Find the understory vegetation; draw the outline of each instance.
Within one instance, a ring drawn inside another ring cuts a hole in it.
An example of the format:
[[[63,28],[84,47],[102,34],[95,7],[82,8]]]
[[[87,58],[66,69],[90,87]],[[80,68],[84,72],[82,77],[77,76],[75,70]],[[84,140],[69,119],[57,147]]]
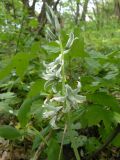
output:
[[[56,0],[58,1],[50,0],[41,1],[35,0],[31,1],[27,0],[2,0],[0,3],[0,160],[116,160],[120,159],[120,0],[78,0],[72,1]]]

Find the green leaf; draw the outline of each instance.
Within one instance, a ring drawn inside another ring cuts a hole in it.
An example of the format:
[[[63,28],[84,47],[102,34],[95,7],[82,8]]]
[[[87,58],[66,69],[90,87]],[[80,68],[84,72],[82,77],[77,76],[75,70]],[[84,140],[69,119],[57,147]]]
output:
[[[50,43],[42,45],[42,49],[43,47],[47,52],[48,54],[52,53],[56,53],[60,52],[60,48],[58,44],[55,42],[50,42]]]
[[[95,74],[98,74],[101,69],[102,65],[100,64],[98,60],[88,57],[86,57],[85,60],[86,63],[86,67],[89,72],[89,73],[97,75]]]
[[[70,133],[68,132],[66,132],[64,136],[64,138],[63,145],[70,144],[71,140],[70,139]],[[63,132],[59,132],[58,134],[57,132],[57,139],[60,144],[62,141]],[[71,136],[73,137],[77,137],[78,139],[79,134],[78,136],[78,132],[72,129],[71,132]]]
[[[36,57],[36,54],[31,54],[27,53],[29,54],[23,53],[19,53],[15,55],[14,54],[13,58],[12,58],[10,63],[4,68],[0,71],[0,80],[4,79],[7,75],[8,76],[13,69],[17,71],[16,72],[18,75],[19,76],[22,78],[28,66],[30,60]]]
[[[75,39],[74,36],[75,35],[71,32],[69,36],[69,39],[68,40],[65,48],[68,49],[71,47]]]
[[[29,62],[31,59],[36,57],[36,55],[34,54],[18,53],[20,54],[15,55],[12,61],[12,65],[14,69],[15,68],[18,75],[19,76],[22,78],[28,66]]]
[[[48,37],[53,40],[57,39],[56,38],[56,36],[49,27],[47,27],[46,32],[47,37]]]
[[[29,93],[28,93],[27,97],[30,98],[37,95],[38,94],[42,91],[43,91],[44,87],[44,80],[40,79],[36,81],[35,82],[32,86]]]
[[[87,55],[87,54],[84,50],[84,41],[82,39],[78,38],[76,38],[73,43],[73,45],[72,45],[68,54],[71,54],[72,57],[86,57]]]
[[[89,138],[87,143],[86,144],[86,148],[88,152],[92,152],[96,150],[100,145],[100,142],[94,137],[90,137],[92,138]]]
[[[96,93],[87,95],[87,100],[93,102],[95,104],[99,104],[100,105],[109,107],[114,111],[120,112],[120,108],[119,103],[116,98],[112,96],[107,94],[108,93],[102,92],[98,92],[100,93]]]
[[[118,134],[112,142],[113,145],[117,147],[120,147],[120,134]]]
[[[1,80],[8,76],[11,70],[12,70],[12,66],[13,65],[9,64],[7,66],[0,71],[0,80]]]
[[[8,92],[0,94],[0,98],[1,100],[6,99],[10,99],[15,97],[15,94],[12,92]]]
[[[38,100],[41,96],[39,93],[38,95],[37,95],[33,97],[29,97],[25,99],[19,110],[18,114],[18,118],[22,127],[25,127],[28,122],[29,118],[30,120],[31,107],[33,102]]]
[[[18,118],[22,127],[25,127],[30,117],[30,111],[32,103],[32,99],[28,98],[29,99],[25,99],[25,100],[21,106],[18,113]]]
[[[113,113],[113,119],[116,121],[114,122],[120,123],[120,114],[116,112]]]
[[[60,30],[60,24],[58,19],[56,15],[55,15],[54,19],[55,23],[54,21],[55,25],[55,28],[58,33]]]
[[[51,25],[53,25],[55,28],[55,15],[53,9],[49,6],[48,5],[46,2],[46,15],[47,19]]]
[[[51,138],[49,142],[49,144],[47,152],[48,157],[46,158],[49,160],[57,160],[59,156],[60,148],[60,147],[56,139],[55,138]]]
[[[36,18],[32,18],[29,23],[29,26],[34,28],[38,26],[39,24]]]
[[[38,41],[34,41],[31,45],[31,53],[38,53],[38,49],[40,52],[41,47],[40,43],[42,42]]]
[[[12,127],[7,125],[2,125],[4,126],[0,126],[0,136],[7,139],[12,140],[17,138],[21,136],[20,132],[16,129]]]
[[[4,112],[8,113],[13,112],[13,109],[9,106],[8,102],[4,101],[2,102],[0,102],[0,113],[4,113]]]
[[[88,126],[97,125],[98,125],[100,121],[103,121],[104,124],[106,129],[110,129],[109,128],[111,124],[113,119],[112,118],[113,115],[111,111],[106,109],[106,108],[103,107],[98,105],[89,105],[86,109],[86,111],[83,116],[84,122],[85,120],[88,124]]]
[[[32,150],[33,150],[37,149],[41,142],[42,140],[47,146],[47,142],[44,137],[46,136],[44,135],[46,135],[50,132],[51,128],[52,127],[48,126],[41,131],[42,132],[36,131],[39,133],[37,134],[36,132],[36,135],[33,141]]]
[[[87,141],[87,137],[83,135],[81,135],[77,137],[74,137],[75,145],[76,143],[76,148],[77,148],[81,147],[85,145]]]
[[[33,139],[33,143],[32,150],[33,150],[37,149],[41,141],[41,136],[37,134],[35,137],[34,141]]]

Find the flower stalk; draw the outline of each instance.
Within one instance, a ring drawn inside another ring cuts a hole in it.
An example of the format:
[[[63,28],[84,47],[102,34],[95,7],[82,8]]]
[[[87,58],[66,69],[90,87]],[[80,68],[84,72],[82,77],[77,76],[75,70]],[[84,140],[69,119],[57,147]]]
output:
[[[65,93],[65,72],[64,59],[64,51],[61,38],[61,37],[59,33],[59,37],[60,51],[62,56],[61,57],[61,61],[62,67],[61,65],[62,69],[62,95],[66,94]]]

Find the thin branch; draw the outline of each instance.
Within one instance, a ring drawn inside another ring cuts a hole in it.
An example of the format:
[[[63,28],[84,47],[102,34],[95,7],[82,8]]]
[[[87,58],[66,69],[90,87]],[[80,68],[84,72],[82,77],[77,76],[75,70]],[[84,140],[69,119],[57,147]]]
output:
[[[99,147],[96,151],[87,157],[86,156],[85,160],[89,160],[96,157],[99,153],[107,147],[112,141],[120,132],[120,124],[117,125],[117,126],[111,134],[107,139],[103,145]]]
[[[40,155],[45,147],[46,144],[43,142],[41,143],[40,144],[32,160],[39,160]],[[51,132],[46,136],[45,141],[48,141],[51,136],[51,133],[53,132]]]
[[[58,3],[59,5],[60,0],[57,0],[54,5],[53,7],[53,11],[54,9],[56,12],[57,8]]]
[[[67,124],[65,124],[64,131],[63,130],[62,140],[60,148],[59,156],[58,160],[62,159],[61,158],[62,149],[65,136],[65,135],[67,128]]]

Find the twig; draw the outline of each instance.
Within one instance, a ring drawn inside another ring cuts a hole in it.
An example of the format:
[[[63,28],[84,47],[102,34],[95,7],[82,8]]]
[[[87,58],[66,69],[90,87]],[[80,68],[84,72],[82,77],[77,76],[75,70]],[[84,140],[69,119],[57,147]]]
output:
[[[34,156],[31,160],[38,160],[40,156],[40,155],[44,148],[46,144],[43,142],[41,143],[40,144]],[[45,141],[48,141],[51,136],[51,133],[53,132],[51,132],[46,136]]]
[[[53,7],[53,11],[54,9],[56,12],[57,6],[59,4],[60,0],[57,0],[54,5]]]
[[[96,156],[109,145],[112,141],[120,132],[120,124],[117,125],[117,126],[111,134],[107,139],[103,145],[98,148],[95,152],[85,158],[85,160],[89,160],[95,157]]]
[[[65,135],[67,128],[67,124],[65,124],[64,131],[63,130],[62,140],[61,144],[60,149],[58,160],[62,159],[61,158],[61,155],[63,144],[65,136]]]

